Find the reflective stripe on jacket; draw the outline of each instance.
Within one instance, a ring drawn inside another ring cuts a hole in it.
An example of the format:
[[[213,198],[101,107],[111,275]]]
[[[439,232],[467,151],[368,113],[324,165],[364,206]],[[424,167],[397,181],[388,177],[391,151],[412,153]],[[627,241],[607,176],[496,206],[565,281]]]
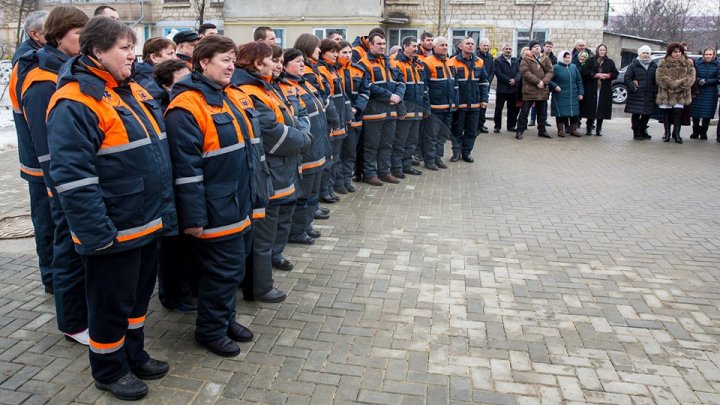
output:
[[[391,59],[392,66],[399,72],[404,81],[406,88],[403,101],[406,112],[405,119],[414,120],[420,120],[430,113],[427,84],[424,77],[425,73],[424,66],[419,62],[415,56],[411,59],[406,56],[400,51],[395,57]]]
[[[257,113],[260,126],[260,133],[274,192],[270,196],[270,205],[282,205],[294,201],[297,197],[295,183],[300,159],[299,155],[306,144],[306,138],[303,132],[296,127],[297,123],[293,115],[292,107],[288,107],[276,90],[267,80],[243,69],[236,69],[231,82],[252,99]]]
[[[88,56],[76,56],[63,65],[58,75],[58,89],[52,96],[48,109],[47,129],[50,154],[50,174],[63,207],[78,252],[83,255],[106,254],[137,248],[151,242],[157,237],[175,233],[177,227],[172,188],[172,176],[164,126],[157,103],[141,86],[129,81],[118,84],[110,74]]]
[[[471,110],[476,110],[480,108],[480,103],[487,103],[489,98],[489,83],[483,60],[471,53],[469,59],[464,59],[462,51],[449,60],[455,68],[456,80],[458,84],[458,109]]]
[[[347,136],[346,127],[347,122],[351,121],[353,115],[351,101],[343,86],[343,81],[337,69],[338,64],[331,64],[326,61],[322,60],[318,62],[318,70],[329,86],[330,99],[334,106],[336,112],[338,116],[339,126],[331,130],[330,135],[331,141],[340,140]]]
[[[307,114],[300,114],[301,119],[307,120],[312,138],[311,144],[303,149],[301,164],[299,170],[300,173],[313,173],[321,170],[326,161],[326,157],[330,150],[328,123],[325,114],[322,103],[318,97],[317,90],[303,78],[300,78],[289,75],[284,75],[286,80],[279,84],[286,98],[292,103],[293,107],[299,111],[304,110]]]
[[[390,105],[390,99],[393,94],[399,96],[401,100],[404,98],[405,88],[405,84],[401,81],[395,81],[400,74],[395,70],[395,77],[391,70],[389,61],[385,55],[377,56],[369,54],[358,63],[367,73],[370,84],[370,98],[363,115],[363,121],[381,121],[389,119],[396,119],[398,115],[398,109],[404,109],[403,105]]]
[[[349,61],[345,62],[341,62],[338,72],[342,79],[345,91],[351,102],[351,107],[356,108],[356,113],[352,117],[352,121],[349,126],[356,128],[362,127],[362,116],[363,112],[366,107],[369,100],[370,86],[365,70],[359,66]]]
[[[458,87],[455,78],[455,73],[453,64],[445,57],[441,57],[435,54],[433,54],[424,59],[429,90],[429,99],[432,111],[444,112],[457,110],[458,98]]]

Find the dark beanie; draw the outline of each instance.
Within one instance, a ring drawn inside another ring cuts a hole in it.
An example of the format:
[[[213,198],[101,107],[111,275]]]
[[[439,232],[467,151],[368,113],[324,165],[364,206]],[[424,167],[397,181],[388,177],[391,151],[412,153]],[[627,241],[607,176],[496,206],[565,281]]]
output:
[[[528,45],[528,47],[531,51],[535,45],[540,45],[539,41],[531,40]]]

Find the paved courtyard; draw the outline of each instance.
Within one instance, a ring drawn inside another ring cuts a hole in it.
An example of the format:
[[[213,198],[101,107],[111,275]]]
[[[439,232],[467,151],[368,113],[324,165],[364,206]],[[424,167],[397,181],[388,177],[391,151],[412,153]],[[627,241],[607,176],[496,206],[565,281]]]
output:
[[[146,328],[148,351],[155,357],[168,360],[173,368],[167,377],[151,382],[147,403],[217,403],[316,404],[333,403],[414,404],[477,403],[522,404],[597,403],[627,404],[720,403],[720,144],[712,140],[665,144],[660,139],[661,126],[653,123],[651,142],[631,141],[629,118],[622,117],[606,124],[606,136],[544,140],[531,128],[521,142],[508,133],[483,135],[477,142],[474,164],[452,163],[449,170],[428,173],[382,189],[366,186],[331,207],[333,219],[316,223],[324,235],[313,247],[291,247],[287,253],[297,266],[291,273],[276,271],[276,285],[290,293],[282,304],[239,303],[238,318],[257,334],[237,358],[225,359],[210,354],[193,343],[194,316],[168,312],[153,298]],[[93,388],[85,348],[65,341],[56,330],[52,297],[42,293],[31,243],[12,246],[0,240],[0,403],[107,403],[115,399]],[[15,169],[16,151],[0,154],[0,217],[27,209],[25,191]]]

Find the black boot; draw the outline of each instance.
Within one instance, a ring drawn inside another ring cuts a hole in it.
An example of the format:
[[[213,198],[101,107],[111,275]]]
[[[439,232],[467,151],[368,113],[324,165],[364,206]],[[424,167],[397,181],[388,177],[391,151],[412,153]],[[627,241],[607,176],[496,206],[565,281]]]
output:
[[[643,130],[642,131],[642,135],[643,139],[648,140],[652,138],[649,134],[648,132],[649,126],[645,126]]]
[[[596,123],[596,130],[595,135],[597,136],[601,136],[603,135],[602,128],[603,120],[599,119],[598,119]]]
[[[633,128],[633,139],[636,140],[643,140],[645,139],[642,134],[642,133],[639,129],[635,128]]]
[[[663,118],[664,132],[663,141],[665,142],[669,142],[670,140],[671,135],[672,123],[671,113],[670,109],[664,109],[663,112]]]
[[[709,127],[709,119],[707,122],[703,122],[702,126],[700,128],[700,133],[699,135],[701,140],[707,140],[707,134]]]
[[[592,131],[593,123],[592,125],[593,120],[589,119],[587,119],[586,122],[586,133],[584,133],[588,136],[592,135]]]
[[[673,121],[673,127],[672,136],[676,143],[681,144],[683,143],[680,135],[681,129],[681,119],[682,109],[673,108],[672,112],[673,116],[672,115]]]
[[[696,121],[694,120],[693,119],[692,129],[692,133],[690,136],[691,139],[697,139],[699,136],[701,131],[700,127]]]

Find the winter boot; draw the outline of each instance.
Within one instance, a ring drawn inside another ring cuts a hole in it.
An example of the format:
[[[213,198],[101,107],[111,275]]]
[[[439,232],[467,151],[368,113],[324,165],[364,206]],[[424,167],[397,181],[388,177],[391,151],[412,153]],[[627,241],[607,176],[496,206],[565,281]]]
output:
[[[575,124],[571,123],[570,126],[569,134],[572,136],[576,137],[580,137],[581,136],[578,132],[577,130],[578,130],[577,124]]]
[[[664,142],[668,142],[670,141],[672,125],[671,113],[670,109],[666,109],[663,111],[663,115],[664,135],[663,140]]]
[[[672,121],[673,127],[672,136],[676,143],[681,144],[683,143],[682,139],[680,135],[681,129],[682,128],[681,123],[681,118],[682,110],[674,108],[672,112],[673,116],[672,117]]]
[[[565,125],[563,120],[557,119],[556,122],[558,133],[557,133],[559,137],[565,137]]]

